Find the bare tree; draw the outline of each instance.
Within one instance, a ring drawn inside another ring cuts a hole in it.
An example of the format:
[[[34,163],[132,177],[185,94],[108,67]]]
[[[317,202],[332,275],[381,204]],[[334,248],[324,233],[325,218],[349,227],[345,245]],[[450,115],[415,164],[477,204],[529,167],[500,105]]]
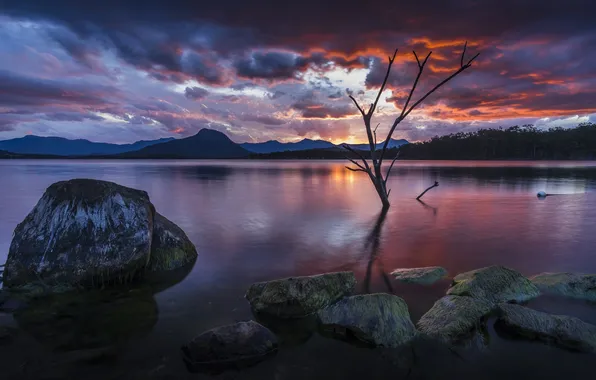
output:
[[[432,53],[431,50],[421,63],[416,51],[412,51],[418,66],[418,73],[403,107],[401,112],[394,121],[390,128],[381,150],[377,152],[377,129],[379,124],[372,130],[371,121],[374,113],[377,108],[378,102],[382,93],[385,89],[390,72],[397,53],[397,48],[392,56],[388,57],[389,61],[387,70],[383,82],[375,99],[366,113],[351,94],[349,96],[358,109],[362,116],[366,130],[370,151],[372,165],[370,165],[367,159],[358,151],[345,144],[342,146],[356,156],[352,158],[347,156],[347,159],[353,163],[356,167],[346,166],[346,168],[352,171],[361,171],[367,173],[375,188],[383,205],[384,210],[390,206],[388,198],[391,190],[387,188],[387,180],[395,162],[399,156],[399,150],[385,173],[382,172],[382,166],[389,143],[394,132],[398,124],[402,121],[418,106],[430,95],[442,86],[471,66],[472,62],[478,57],[479,53],[465,63],[464,62],[467,45],[467,41],[464,46],[460,61],[460,68],[436,85],[417,101],[410,105],[411,100],[426,65]]]

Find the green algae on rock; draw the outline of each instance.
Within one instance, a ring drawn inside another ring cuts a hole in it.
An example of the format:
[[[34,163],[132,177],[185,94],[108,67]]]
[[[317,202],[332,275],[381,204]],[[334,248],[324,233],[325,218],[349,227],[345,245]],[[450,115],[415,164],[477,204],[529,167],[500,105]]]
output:
[[[417,335],[417,331],[410,318],[408,307],[405,301],[398,296],[382,293],[348,297],[318,312],[323,332],[346,339],[352,336],[358,340],[367,344],[384,347],[398,347],[408,343]]]
[[[447,294],[451,295],[466,296],[490,302],[494,304],[505,302],[524,302],[534,298],[540,295],[540,291],[531,281],[516,271],[502,266],[490,266],[459,274],[454,278],[452,286],[448,289]]]
[[[500,315],[495,324],[495,328],[503,333],[516,337],[531,340],[539,340],[568,350],[593,353],[596,352],[596,326],[585,322],[575,317],[560,315],[554,315],[534,310],[524,306],[509,304],[500,304],[499,309]]]
[[[494,307],[492,303],[479,299],[463,296],[447,295],[436,301],[430,310],[421,317],[417,324],[420,331],[426,335],[431,337],[453,345],[463,343],[484,329],[484,319],[493,311]]]
[[[195,247],[181,228],[157,212],[155,214],[153,228],[153,235],[149,265],[149,271],[169,271],[183,267],[195,261],[197,257],[197,252]]]
[[[184,361],[189,371],[194,372],[217,372],[232,368],[241,368],[254,365],[276,353],[278,345],[275,335],[265,327],[254,321],[247,321],[219,327],[204,332],[182,347]]]
[[[409,268],[401,268],[394,270],[391,274],[397,280],[401,282],[408,283],[414,283],[424,285],[430,285],[438,281],[446,276],[447,272],[444,268],[437,266],[430,266],[432,267]]]
[[[596,274],[587,274],[563,272],[564,273],[547,273],[539,274],[530,278],[533,284],[537,286],[542,292],[547,293],[560,295],[568,297],[592,301],[596,301]]]
[[[252,284],[248,290],[245,296],[255,312],[269,314],[282,318],[300,318],[312,314],[325,307],[330,305],[353,292],[356,282],[353,272],[335,272],[310,276],[293,277]]]

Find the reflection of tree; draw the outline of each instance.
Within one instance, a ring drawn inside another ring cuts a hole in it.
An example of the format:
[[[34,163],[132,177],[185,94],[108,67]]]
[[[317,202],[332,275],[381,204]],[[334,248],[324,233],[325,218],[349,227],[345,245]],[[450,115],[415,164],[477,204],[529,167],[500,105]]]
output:
[[[435,207],[431,206],[427,204],[423,201],[418,199],[418,201],[424,208],[429,210],[433,212],[433,216],[434,214],[436,217],[438,209]]]
[[[388,209],[383,209],[380,213],[373,228],[365,239],[364,251],[368,251],[370,248],[370,252],[364,284],[364,289],[365,293],[370,293],[370,285],[372,274],[372,270],[375,263],[376,263],[383,279],[390,293],[394,293],[392,285],[388,275],[385,271],[383,263],[380,257],[380,249],[381,233],[387,214]]]

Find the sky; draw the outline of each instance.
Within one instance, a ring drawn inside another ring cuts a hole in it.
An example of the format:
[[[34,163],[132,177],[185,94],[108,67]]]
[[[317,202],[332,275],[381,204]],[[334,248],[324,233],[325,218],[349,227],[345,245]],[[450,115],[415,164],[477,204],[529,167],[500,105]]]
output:
[[[203,1],[177,0],[85,0],[0,0],[0,140],[32,134],[122,143],[166,137],[188,137],[205,127],[225,132],[234,142],[293,141],[309,138],[352,143],[365,142],[366,135],[360,114],[347,95],[352,94],[362,105],[373,101],[387,68],[387,56],[398,48],[398,55],[372,124],[380,123],[378,136],[383,136],[400,110],[418,69],[412,50],[422,57],[433,51],[413,99],[458,69],[464,41],[468,41],[468,57],[480,53],[472,66],[434,94],[397,127],[393,137],[420,141],[439,135],[482,128],[532,124],[542,128],[571,126],[596,120],[596,31],[593,21],[596,4],[590,0],[543,1],[539,0],[439,0],[417,1],[381,0],[373,2],[306,0],[297,1],[233,0]]]

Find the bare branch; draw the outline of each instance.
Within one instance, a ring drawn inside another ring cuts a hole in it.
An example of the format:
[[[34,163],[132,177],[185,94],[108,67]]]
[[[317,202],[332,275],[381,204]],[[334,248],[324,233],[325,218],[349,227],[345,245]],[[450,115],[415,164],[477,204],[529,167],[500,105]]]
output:
[[[376,108],[381,95],[384,90],[394,61],[397,53],[399,49],[396,49],[392,57],[389,57],[389,61],[386,73],[382,84],[380,88],[376,98],[374,102],[369,109],[369,110],[366,116],[371,117],[374,112]]]
[[[463,67],[464,65],[464,63],[463,63],[466,51],[467,45],[467,40],[464,45],[464,46],[461,57],[460,63],[460,67]]]
[[[387,193],[387,197],[389,197],[391,190],[390,188]]]
[[[415,51],[413,49],[413,53],[417,62],[419,69],[421,66],[420,61]]]
[[[346,144],[342,144],[341,147],[355,154],[361,159],[364,164],[366,169],[368,170],[369,168],[368,162],[367,161],[362,154]],[[349,160],[357,165],[362,168],[363,167],[359,164],[358,164],[353,160],[349,158],[348,157]]]
[[[439,182],[435,181],[435,183],[431,186],[429,187],[420,194],[416,199],[416,200],[420,200],[421,197],[427,192],[431,189],[439,186]]]
[[[365,116],[365,114],[363,110],[358,103],[355,98],[351,95],[349,95],[350,99],[352,99],[352,100],[362,115],[363,116]]]
[[[354,168],[347,166],[345,166],[345,168],[351,171],[358,172],[358,171],[365,172],[367,171],[361,168]]]
[[[405,106],[402,112],[398,118],[397,117],[391,127],[384,144],[379,159],[380,162],[382,162],[384,155],[386,151],[389,140],[390,140],[397,125],[404,119],[419,105],[429,96],[445,84],[458,75],[471,66],[472,61],[478,57],[479,53],[471,59],[457,70],[430,90],[423,96],[406,110]],[[427,61],[430,55],[430,52],[429,54],[421,66],[417,77],[413,87],[411,89],[414,90],[422,72],[423,68]],[[411,91],[409,98],[410,98],[413,92]]]
[[[385,176],[384,183],[386,184],[387,181],[389,177],[389,175],[391,171],[394,164],[399,157],[400,155],[400,151],[398,148],[398,151],[390,166],[387,171],[386,175]]]

